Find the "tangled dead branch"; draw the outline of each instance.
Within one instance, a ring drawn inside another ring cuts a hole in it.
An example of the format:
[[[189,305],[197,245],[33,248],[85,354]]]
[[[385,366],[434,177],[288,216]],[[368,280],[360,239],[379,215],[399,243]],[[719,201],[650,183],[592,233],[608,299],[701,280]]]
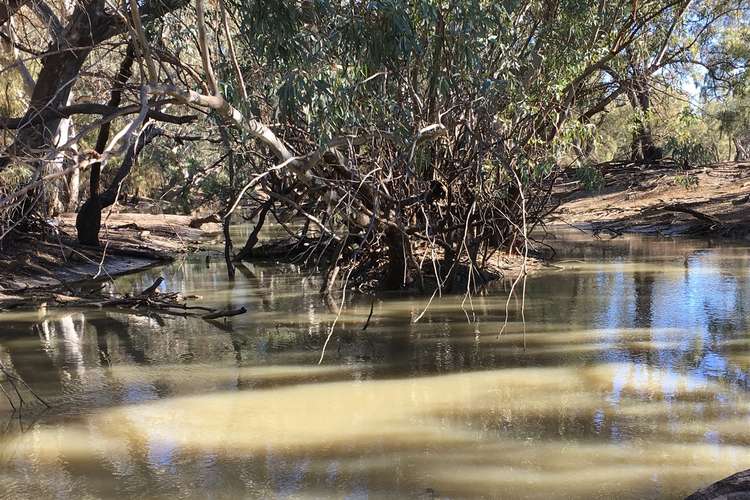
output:
[[[151,313],[185,316],[194,316],[209,320],[239,315],[248,312],[244,307],[221,310],[204,306],[188,305],[187,300],[198,297],[192,296],[185,297],[175,292],[160,292],[159,288],[164,281],[164,277],[159,277],[152,285],[140,292],[127,294],[107,293],[104,286],[93,287],[64,285],[43,289],[36,289],[25,292],[20,292],[18,296],[6,297],[0,304],[0,310],[5,310],[45,306],[46,308],[61,307],[99,308],[134,314]]]
[[[20,411],[27,402],[23,396],[23,392],[28,392],[35,399],[41,403],[47,408],[51,406],[42,398],[20,377],[8,369],[0,360],[0,372],[3,376],[5,380],[0,380],[0,390],[8,401],[13,411]],[[12,393],[8,392],[4,384],[10,386]],[[14,402],[13,394],[15,394],[17,401]]]

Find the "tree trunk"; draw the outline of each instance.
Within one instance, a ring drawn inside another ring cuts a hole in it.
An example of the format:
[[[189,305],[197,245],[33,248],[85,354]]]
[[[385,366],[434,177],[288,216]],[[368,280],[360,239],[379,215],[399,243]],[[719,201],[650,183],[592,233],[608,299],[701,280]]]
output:
[[[101,226],[101,215],[102,207],[98,195],[90,198],[81,206],[76,218],[76,227],[78,240],[82,245],[99,246],[99,240],[98,236]]]
[[[633,134],[631,145],[631,160],[636,161],[641,161],[652,162],[660,160],[663,155],[661,149],[655,146],[649,121],[650,103],[650,95],[648,85],[647,77],[641,75],[633,79],[632,85],[629,94],[630,101],[633,108],[636,113],[636,118],[637,122]]]
[[[387,257],[387,268],[384,280],[384,288],[391,290],[396,290],[404,287],[406,279],[406,258],[403,237],[401,232],[389,226],[385,231],[385,235],[388,246]]]
[[[50,198],[54,203],[53,209],[59,212],[69,210],[74,211],[77,206],[78,190],[78,178],[74,179],[73,177],[79,177],[79,171],[77,168],[69,177],[59,179],[53,184],[53,188],[49,194]],[[71,135],[71,118],[62,118],[59,123],[57,133],[55,139],[55,146],[59,148],[65,145],[68,141]],[[50,170],[54,172],[60,172],[72,162],[75,158],[68,158],[64,152],[60,152],[50,163]],[[71,92],[65,105],[73,105],[73,97]]]
[[[264,203],[258,213],[256,225],[255,227],[248,237],[245,244],[238,254],[234,258],[235,261],[239,261],[249,258],[253,249],[258,241],[258,235],[264,224],[266,216],[268,212],[273,204],[273,201],[270,199]]]
[[[225,216],[223,221],[222,228],[225,241],[224,250],[225,261],[227,266],[228,277],[229,281],[234,281],[235,277],[235,267],[233,263],[233,245],[230,232],[232,213]]]
[[[68,203],[66,209],[67,212],[76,212],[78,208],[78,204],[80,195],[80,170],[75,168],[68,177],[67,182]]]
[[[734,161],[746,161],[750,159],[750,155],[748,152],[748,140],[743,141],[743,138],[737,137],[736,136],[732,138],[736,151]]]
[[[101,227],[101,211],[104,207],[99,199],[99,189],[101,169],[101,164],[97,162],[91,166],[90,177],[90,190],[89,199],[83,204],[76,218],[76,225],[78,241],[83,245],[99,246],[98,234]],[[120,106],[124,86],[132,74],[132,67],[135,56],[134,44],[130,42],[127,48],[125,56],[120,66],[112,88],[108,106]],[[94,151],[101,154],[106,147],[110,133],[110,123],[108,122],[100,127]]]
[[[58,109],[67,102],[71,89],[75,83],[82,67],[88,56],[94,48],[109,38],[127,32],[127,24],[122,20],[120,15],[106,12],[107,6],[103,0],[89,0],[84,3],[78,4],[72,14],[59,39],[53,41],[41,59],[41,67],[28,109],[16,134],[15,141],[0,158],[0,173],[7,168],[13,155],[32,155],[51,148],[60,118],[31,122],[40,112]],[[146,26],[166,13],[184,6],[188,0],[155,0],[144,2],[141,8],[141,16]],[[25,3],[25,0],[10,0],[11,14],[16,10],[14,6]],[[0,25],[4,22],[4,14],[0,11]]]
[[[94,46],[107,38],[109,29],[113,23],[113,16],[104,12],[103,2],[90,1],[76,8],[66,29],[64,38],[53,42],[41,61],[41,67],[28,109],[9,152],[13,154],[23,154],[31,151],[48,148],[54,144],[54,136],[58,129],[60,118],[54,118],[30,125],[22,125],[34,119],[36,115],[44,110],[56,109],[65,105],[83,64]],[[0,158],[0,172],[4,169],[10,158]]]
[[[125,154],[111,185],[101,194],[93,195],[83,204],[76,218],[76,226],[79,243],[86,245],[99,246],[98,234],[101,228],[101,211],[117,202],[120,191],[121,184],[129,174],[140,152],[147,145],[156,137],[163,132],[152,124],[148,124],[144,128],[137,142],[130,145]],[[96,183],[98,187],[98,177]]]

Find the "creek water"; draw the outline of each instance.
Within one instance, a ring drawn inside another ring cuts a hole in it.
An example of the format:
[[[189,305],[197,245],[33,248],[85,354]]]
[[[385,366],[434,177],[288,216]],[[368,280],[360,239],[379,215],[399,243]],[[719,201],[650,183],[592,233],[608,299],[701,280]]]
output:
[[[319,278],[290,265],[256,264],[241,268],[235,283],[228,283],[223,262],[197,256],[115,280],[121,291],[146,288],[158,275],[166,277],[161,289],[203,296],[194,303],[222,307],[245,305],[248,314],[211,323],[198,318],[53,309],[0,314],[0,358],[54,406],[48,411],[35,406],[13,416],[5,400],[0,397],[0,497],[9,498],[603,498],[677,498],[732,473],[750,468],[750,331],[750,256],[747,247],[699,241],[628,237],[602,241],[567,231],[551,243],[559,250],[555,267],[534,274],[527,282],[524,327],[516,298],[510,301],[507,327],[501,336],[509,283],[500,283],[470,300],[460,295],[436,298],[418,322],[429,298],[398,295],[371,297],[354,295],[344,308],[321,365],[316,364],[334,314],[319,297]]]

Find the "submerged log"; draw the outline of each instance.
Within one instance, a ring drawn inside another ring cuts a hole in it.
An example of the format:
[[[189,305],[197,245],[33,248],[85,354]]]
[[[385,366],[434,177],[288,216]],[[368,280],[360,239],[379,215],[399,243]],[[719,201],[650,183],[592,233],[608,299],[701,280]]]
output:
[[[686,500],[709,500],[730,499],[735,500],[750,499],[750,468],[723,479],[694,493],[686,498]]]
[[[244,306],[237,309],[231,309],[216,311],[202,316],[202,318],[206,320],[210,320],[229,317],[235,316],[243,314],[247,312],[246,308]]]
[[[157,290],[164,280],[164,278],[162,277],[158,277],[151,286],[142,291],[140,295],[144,297],[149,297],[153,295]]]

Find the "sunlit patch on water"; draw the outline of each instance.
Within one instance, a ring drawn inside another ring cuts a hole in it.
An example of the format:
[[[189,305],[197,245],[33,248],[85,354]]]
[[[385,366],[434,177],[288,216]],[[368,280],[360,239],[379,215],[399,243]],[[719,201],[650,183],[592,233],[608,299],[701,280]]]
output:
[[[381,297],[374,303],[371,324],[362,332],[372,299],[362,296],[346,307],[322,366],[315,365],[334,313],[319,298],[316,279],[284,266],[249,266],[244,278],[227,284],[221,266],[196,259],[118,280],[118,288],[141,288],[162,273],[170,290],[201,294],[211,306],[246,305],[249,314],[214,324],[176,317],[123,315],[105,311],[51,311],[1,316],[0,358],[55,405],[51,411],[8,420],[0,446],[0,491],[12,498],[64,496],[85,497],[319,497],[425,498],[678,497],[750,465],[750,401],[748,397],[750,272],[747,249],[634,238],[606,242],[581,240],[567,253],[562,242],[561,268],[529,279],[525,331],[518,319],[517,301],[511,301],[509,326],[501,336],[507,294],[503,284],[462,307],[462,297],[439,297],[417,324],[427,298]]]

